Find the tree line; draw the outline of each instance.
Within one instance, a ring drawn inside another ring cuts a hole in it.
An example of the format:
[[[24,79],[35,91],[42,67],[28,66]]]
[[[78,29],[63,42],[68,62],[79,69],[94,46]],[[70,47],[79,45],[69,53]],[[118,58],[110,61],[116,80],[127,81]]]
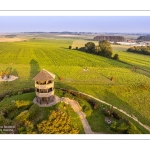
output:
[[[104,41],[100,41],[97,47],[93,42],[89,42],[85,44],[85,47],[81,47],[80,50],[90,53],[102,56],[109,58],[112,58],[116,60],[117,60],[119,59],[118,54],[116,54],[112,57],[112,48],[110,42],[106,41],[108,40],[102,40]]]
[[[140,53],[138,54],[150,55],[150,46],[133,46],[135,47],[131,47],[127,49],[127,52]]]
[[[150,41],[150,36],[141,36],[137,38],[137,40],[146,41]]]
[[[125,40],[126,39],[122,36],[97,36],[92,39],[94,40],[99,41],[108,40],[106,41],[119,42],[124,42]]]

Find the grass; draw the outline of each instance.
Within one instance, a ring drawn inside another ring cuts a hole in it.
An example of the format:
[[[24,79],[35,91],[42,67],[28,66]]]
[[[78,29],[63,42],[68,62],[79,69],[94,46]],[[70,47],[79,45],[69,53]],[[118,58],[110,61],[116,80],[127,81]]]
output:
[[[120,62],[110,59],[90,54],[75,50],[68,49],[69,45],[78,46],[78,44],[74,44],[72,38],[71,40],[67,39],[31,39],[25,42],[0,43],[0,71],[7,70],[20,77],[16,80],[11,82],[0,82],[0,95],[8,91],[16,91],[25,88],[34,87],[34,82],[32,79],[40,70],[44,68],[56,75],[55,83],[55,87],[60,87],[80,91],[92,95],[109,103],[117,107],[126,111],[127,113],[132,114],[138,118],[142,123],[149,125],[150,116],[148,115],[150,112],[150,79],[149,73],[138,69],[134,73],[132,65],[137,65],[145,69],[150,69],[149,65],[150,61],[149,56],[142,56],[135,54],[125,52],[126,46],[114,45],[113,48],[113,54],[118,53],[121,60],[127,62],[128,64]],[[84,42],[82,39],[81,43],[78,41],[80,47]],[[114,77],[114,81],[109,80],[112,77]],[[84,69],[86,66],[88,69],[86,72]],[[59,81],[59,77],[62,77],[62,81]]]
[[[9,120],[9,126],[12,122],[14,124],[16,121],[17,116],[22,115],[22,114],[24,111],[28,111],[30,117],[29,118],[31,119],[29,119],[34,126],[44,120],[47,120],[49,116],[51,111],[53,110],[57,110],[58,109],[64,112],[70,116],[72,124],[78,128],[80,132],[78,133],[83,134],[84,132],[84,130],[81,122],[79,117],[73,110],[70,106],[71,105],[67,105],[64,103],[59,103],[54,106],[50,107],[42,108],[44,107],[39,107],[35,104],[33,104],[33,98],[35,97],[35,93],[33,92],[31,93],[23,94],[21,95],[13,96],[9,98],[7,98],[0,102],[0,110],[3,110],[4,106],[9,106],[11,109],[9,109],[8,115],[5,115],[5,119]],[[15,109],[16,110],[12,110],[14,109],[12,105],[14,102],[15,101],[19,102],[19,99],[22,104],[24,101],[25,105],[27,101],[28,101],[32,102],[26,106],[18,108],[17,107],[18,106],[17,104]],[[1,121],[0,125],[2,123]],[[36,126],[35,129],[36,131]],[[13,100],[13,102],[11,101]],[[4,123],[3,125],[5,125]],[[7,110],[8,112],[8,109]],[[23,119],[23,116],[22,117]]]
[[[103,108],[107,108],[109,109],[111,108],[106,105],[101,103],[102,102],[95,101],[98,105],[96,109],[93,108],[88,101],[84,99],[79,97],[79,96],[76,97],[71,94],[67,92],[63,92],[62,90],[58,90],[57,88],[56,94],[58,94],[62,96],[63,97],[69,97],[69,98],[77,101],[80,105],[82,109],[82,110],[86,115],[86,117],[92,129],[92,131],[99,133],[114,134],[119,133],[111,130],[110,125],[108,125],[105,121],[105,117],[101,109]],[[149,133],[145,128],[140,125],[132,119],[120,112],[116,110],[113,110],[113,108],[110,109],[114,111],[117,113],[125,119],[133,123],[137,128],[140,132],[144,134]],[[119,120],[114,118],[111,120],[118,122],[118,123],[123,121],[124,120]]]
[[[138,54],[125,51],[130,47],[132,46],[115,45],[113,47],[114,51],[113,49],[113,54],[118,53],[119,55],[120,60],[121,60],[130,64],[133,66],[137,66],[138,68],[142,68],[148,70],[150,70],[150,65],[149,67],[150,61],[149,57],[150,59],[150,57],[146,55],[147,56],[140,54]]]

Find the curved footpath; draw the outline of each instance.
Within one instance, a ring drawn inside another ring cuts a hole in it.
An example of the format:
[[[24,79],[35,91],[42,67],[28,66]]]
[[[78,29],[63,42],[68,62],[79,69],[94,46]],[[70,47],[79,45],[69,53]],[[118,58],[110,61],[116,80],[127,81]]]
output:
[[[81,108],[77,101],[73,100],[71,100],[68,98],[61,98],[61,101],[65,103],[70,105],[73,109],[79,116],[81,120],[84,130],[86,134],[94,134],[94,132],[92,131],[90,126],[86,118],[86,116],[81,110]]]
[[[146,129],[150,132],[150,127],[141,123],[136,117],[127,113],[121,109],[118,108],[114,106],[112,107],[115,109],[121,112],[131,118],[135,121],[137,122]],[[109,106],[112,106],[112,105],[99,99],[92,96],[93,95],[88,95],[88,94],[81,92],[77,92],[80,93],[94,99],[100,102]]]
[[[49,105],[45,104],[41,104],[37,103],[36,98],[34,98],[33,102],[41,107],[49,107],[56,104],[56,103],[61,102],[61,101],[67,103],[65,104],[70,104],[73,109],[79,116],[83,125],[84,130],[86,134],[93,134],[98,132],[94,132],[92,131],[90,126],[86,118],[86,115],[80,110],[82,110],[80,106],[77,101],[73,100],[71,100],[68,98],[64,97],[60,98],[56,96],[55,97],[55,101],[51,103],[47,104]],[[127,113],[121,109],[117,108],[118,107],[113,106],[113,108],[121,112],[127,116],[131,118],[142,126],[150,132],[150,127],[141,123],[136,117]],[[77,92],[82,94],[84,95],[94,99],[98,101],[111,107],[112,107],[112,105],[108,103],[97,98],[82,92]]]

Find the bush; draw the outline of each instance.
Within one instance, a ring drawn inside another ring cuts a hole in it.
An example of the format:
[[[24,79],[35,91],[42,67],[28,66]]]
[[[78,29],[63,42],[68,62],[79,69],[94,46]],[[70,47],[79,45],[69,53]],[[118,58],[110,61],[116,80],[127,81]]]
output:
[[[1,111],[6,118],[7,116],[7,115],[13,111],[14,111],[18,108],[17,107],[15,103],[10,103],[12,104],[7,104],[3,105],[3,108],[2,106]]]
[[[117,113],[113,111],[111,111],[111,115],[115,118],[119,120],[123,118]]]
[[[81,47],[80,49],[79,47],[79,50],[84,51],[86,51],[85,47]]]
[[[129,121],[129,128],[127,132],[129,134],[141,134],[141,132],[137,129],[135,125]]]
[[[111,77],[110,80],[113,81],[114,79],[114,77]]]
[[[6,94],[5,99],[9,98],[9,95],[7,95]]]
[[[72,46],[69,46],[69,49],[72,49]]]
[[[117,131],[121,132],[122,133],[127,133],[128,129],[129,129],[129,125],[128,125],[123,122],[123,123],[118,124]]]
[[[110,117],[110,116],[116,119],[119,119],[117,120],[123,119],[119,114],[114,111],[110,109],[103,108],[102,111],[105,116]]]
[[[115,121],[113,121],[110,127],[112,129],[110,130],[117,131],[117,122]]]
[[[95,102],[94,107],[94,109],[97,109],[98,107],[98,103]]]
[[[14,120],[22,122],[26,121],[29,117],[29,113],[26,109],[26,111],[21,112]]]
[[[119,60],[119,55],[117,54],[116,53],[113,57],[114,60]]]
[[[83,112],[87,115],[85,116],[90,116],[93,111],[89,103],[85,102],[82,104],[82,108]],[[81,100],[81,102],[82,102],[82,101]]]
[[[103,111],[104,116],[110,117],[111,115],[111,111],[105,108],[102,108],[102,113]]]
[[[16,100],[15,103],[18,109],[19,108],[25,106],[27,106],[31,104],[31,101],[20,100]]]
[[[62,81],[62,77],[59,77],[59,80]]]
[[[18,95],[22,95],[22,92],[20,91],[19,90]]]
[[[0,113],[0,126],[9,125],[10,125],[11,121],[12,120],[7,119],[2,115]]]
[[[18,128],[19,135],[20,134],[26,134],[27,133],[25,127],[22,127]]]
[[[124,134],[140,134],[141,132],[137,129],[135,125],[129,121],[125,120],[122,120],[118,122],[117,121],[113,121],[110,127],[112,131],[113,131]]]
[[[71,121],[70,116],[69,116],[66,114],[60,111],[52,111],[50,115],[48,120],[45,120],[38,124],[37,126],[39,133],[46,134],[75,134],[79,133],[79,132],[78,128],[77,128],[73,126],[72,125]]]

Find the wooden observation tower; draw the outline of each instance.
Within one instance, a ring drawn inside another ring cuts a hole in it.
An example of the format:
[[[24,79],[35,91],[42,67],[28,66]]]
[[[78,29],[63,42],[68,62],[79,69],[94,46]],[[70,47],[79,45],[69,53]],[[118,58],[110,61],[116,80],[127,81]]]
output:
[[[43,103],[48,104],[54,101],[54,83],[55,75],[51,73],[44,69],[38,73],[33,79],[34,81],[35,79],[35,85],[36,99],[38,103],[43,104]]]

